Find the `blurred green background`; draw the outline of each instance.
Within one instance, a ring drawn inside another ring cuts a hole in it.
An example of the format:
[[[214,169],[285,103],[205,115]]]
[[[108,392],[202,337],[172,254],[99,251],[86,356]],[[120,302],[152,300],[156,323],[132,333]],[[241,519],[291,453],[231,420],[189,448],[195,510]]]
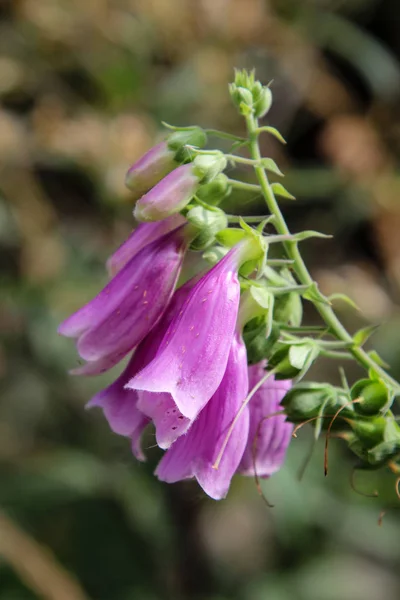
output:
[[[273,82],[275,102],[269,119],[289,140],[285,148],[263,137],[263,153],[274,157],[286,174],[286,185],[298,198],[284,208],[291,229],[314,228],[336,235],[333,241],[306,242],[304,248],[311,270],[325,292],[346,292],[360,305],[362,315],[338,305],[342,319],[351,330],[369,323],[384,323],[371,341],[400,377],[400,291],[400,3],[394,0],[8,0],[0,1],[0,600],[201,600],[397,600],[400,596],[400,520],[393,476],[383,472],[355,473],[357,490],[370,494],[379,489],[379,498],[362,497],[350,488],[350,477],[355,461],[338,439],[331,442],[329,477],[323,476],[323,446],[318,446],[301,483],[297,475],[310,447],[311,433],[304,428],[292,442],[286,467],[263,486],[273,509],[266,508],[251,479],[235,479],[228,499],[218,503],[206,498],[195,483],[162,485],[151,476],[159,455],[150,434],[147,464],[135,463],[127,440],[112,434],[99,411],[84,411],[85,402],[114,375],[85,380],[68,376],[67,370],[78,363],[72,342],[56,336],[57,323],[99,290],[106,280],[104,261],[133,228],[129,191],[123,188],[126,168],[162,135],[160,121],[224,128],[240,135],[244,128],[226,93],[234,67],[256,67],[259,79]],[[230,209],[259,215],[263,206],[249,198],[233,198]],[[337,381],[337,365],[318,363],[310,377]],[[349,379],[359,374],[351,367]]]

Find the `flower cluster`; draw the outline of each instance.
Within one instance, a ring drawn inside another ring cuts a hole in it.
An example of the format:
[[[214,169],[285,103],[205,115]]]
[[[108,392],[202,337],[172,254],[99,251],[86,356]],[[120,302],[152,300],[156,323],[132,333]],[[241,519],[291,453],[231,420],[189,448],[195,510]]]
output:
[[[167,140],[156,146],[128,170],[126,181],[135,202],[134,214],[140,225],[106,263],[111,280],[99,295],[60,325],[60,334],[76,338],[78,354],[86,362],[73,373],[92,376],[104,372],[131,354],[124,371],[113,384],[96,395],[88,405],[101,407],[113,431],[131,439],[133,454],[140,460],[145,460],[141,441],[143,430],[152,423],[158,446],[165,451],[155,473],[166,483],[195,477],[206,493],[217,500],[225,496],[234,473],[267,478],[282,466],[294,424],[314,423],[316,440],[323,429],[327,429],[327,443],[334,424],[335,435],[345,440],[364,468],[388,467],[400,479],[400,425],[391,407],[400,394],[400,385],[386,371],[378,354],[362,348],[373,329],[366,327],[351,335],[338,319],[331,302],[336,299],[351,301],[340,294],[325,298],[312,278],[297,246],[309,237],[326,237],[319,232],[305,231],[291,235],[276,198],[294,199],[280,182],[270,182],[268,174],[283,176],[277,164],[270,158],[262,158],[257,138],[265,132],[284,143],[281,133],[269,125],[259,126],[258,119],[266,116],[272,104],[272,90],[255,80],[254,73],[237,72],[230,88],[231,99],[246,122],[246,139],[210,129],[208,133],[233,142],[231,153],[204,149],[207,133],[198,127],[173,128]],[[366,377],[349,385],[342,367],[342,386],[301,380],[320,357],[343,361],[352,358],[368,373]],[[264,197],[269,217],[239,217],[225,213],[220,207],[235,189]],[[231,179],[224,172],[228,164],[253,168],[258,184]],[[313,305],[322,325],[303,325],[303,299]],[[186,263],[198,265],[197,274],[182,285]],[[281,250],[271,258],[267,248],[276,243]],[[245,146],[251,158],[233,152]],[[265,235],[267,223],[275,229],[275,234]],[[254,230],[248,224],[260,223]]]
[[[130,438],[133,453],[139,461],[145,458],[141,442],[143,432],[150,422],[154,425],[157,445],[166,451],[156,470],[159,479],[170,483],[194,477],[209,496],[218,500],[226,495],[234,473],[268,477],[282,466],[293,427],[282,414],[266,419],[268,415],[282,412],[280,402],[291,385],[289,381],[279,382],[270,377],[260,386],[247,404],[249,392],[265,375],[265,361],[250,367],[242,333],[245,326],[261,309],[248,289],[242,290],[240,272],[244,268],[247,276],[265,256],[265,244],[261,235],[250,228],[236,229],[231,249],[220,247],[222,258],[208,270],[202,271],[181,285],[177,285],[186,256],[191,249],[209,245],[226,223],[218,208],[192,204],[196,192],[207,191],[213,182],[219,184],[226,161],[219,152],[205,153],[171,170],[173,155],[166,142],[155,147],[129,170],[127,180],[139,197],[135,207],[135,217],[142,222],[106,263],[112,279],[95,298],[59,325],[59,333],[76,339],[78,353],[85,362],[73,374],[92,375],[104,372],[132,353],[124,371],[109,387],[95,395],[87,406],[101,406],[113,432]],[[185,132],[184,141],[188,139],[190,130]]]

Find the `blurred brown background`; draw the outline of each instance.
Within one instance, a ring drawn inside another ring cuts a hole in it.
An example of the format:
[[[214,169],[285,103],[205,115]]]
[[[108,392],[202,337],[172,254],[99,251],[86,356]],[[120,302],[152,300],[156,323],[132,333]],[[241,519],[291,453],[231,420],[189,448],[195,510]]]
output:
[[[341,317],[351,330],[368,323],[383,323],[371,341],[396,374],[400,377],[400,232],[400,111],[400,3],[394,0],[1,0],[0,11],[0,600],[157,600],[161,599],[262,600],[395,600],[399,597],[400,523],[393,479],[388,473],[356,473],[356,487],[365,492],[380,491],[378,499],[361,497],[350,488],[349,477],[355,460],[338,441],[331,444],[329,477],[323,478],[323,447],[318,447],[301,484],[296,475],[311,445],[306,429],[292,443],[285,469],[265,484],[266,497],[276,506],[267,510],[251,480],[236,479],[228,500],[218,503],[205,498],[194,483],[171,486],[160,484],[151,476],[159,454],[151,448],[147,465],[135,464],[127,441],[110,433],[100,413],[84,411],[85,402],[113,376],[85,380],[68,377],[67,370],[77,364],[73,344],[55,334],[58,322],[99,290],[106,280],[104,261],[133,227],[129,192],[123,187],[126,168],[162,135],[161,120],[179,125],[196,124],[243,133],[243,125],[230,103],[227,87],[235,67],[256,68],[258,77],[265,82],[273,79],[274,105],[268,119],[289,141],[285,148],[263,137],[263,153],[274,157],[286,174],[286,185],[298,200],[284,207],[292,231],[312,227],[335,235],[334,241],[307,242],[303,247],[312,271],[326,293],[345,291],[359,304],[362,315],[338,304]],[[230,209],[257,215],[264,210],[258,199],[232,197]],[[337,379],[337,365],[319,364],[312,377]],[[377,521],[382,510],[386,512],[380,527]]]

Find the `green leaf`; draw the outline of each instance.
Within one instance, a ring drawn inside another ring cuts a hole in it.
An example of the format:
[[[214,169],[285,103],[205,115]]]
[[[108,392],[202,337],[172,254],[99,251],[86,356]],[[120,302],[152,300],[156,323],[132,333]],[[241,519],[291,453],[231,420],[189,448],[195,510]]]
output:
[[[380,356],[375,350],[372,350],[368,352],[368,355],[375,361],[377,365],[386,369],[390,369],[390,365],[383,360]]]
[[[331,304],[334,300],[338,300],[342,301],[346,303],[356,310],[360,312],[360,309],[356,303],[344,293],[336,293],[332,294],[327,298]]]
[[[270,134],[280,141],[281,143],[286,145],[287,143],[283,136],[282,135],[276,128],[269,126],[265,126],[261,128],[257,131],[264,131]]]
[[[293,195],[289,193],[283,185],[279,183],[270,184],[274,194],[278,196],[283,197],[290,200],[294,200],[297,199]]]
[[[354,344],[358,347],[361,347],[368,339],[377,329],[380,325],[371,325],[366,327],[359,330],[353,337]]]
[[[334,237],[330,234],[325,234],[321,232],[310,230],[306,230],[293,235],[293,239],[296,241],[302,241],[306,240],[310,238],[317,238],[328,239]]]
[[[263,158],[261,161],[263,168],[279,176],[284,176],[284,175],[274,160],[270,158]]]

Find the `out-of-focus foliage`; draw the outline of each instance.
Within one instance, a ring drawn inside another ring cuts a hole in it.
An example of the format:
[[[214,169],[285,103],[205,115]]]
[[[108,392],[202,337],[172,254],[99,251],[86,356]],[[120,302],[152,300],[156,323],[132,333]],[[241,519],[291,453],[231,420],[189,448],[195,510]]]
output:
[[[349,483],[354,461],[336,439],[331,441],[329,478],[323,476],[323,447],[318,445],[301,484],[296,477],[310,448],[306,428],[293,440],[286,468],[263,486],[274,509],[265,508],[251,480],[236,480],[228,500],[218,503],[204,498],[195,484],[161,485],[151,476],[158,457],[149,433],[149,461],[145,465],[134,463],[127,441],[110,433],[100,413],[84,411],[85,402],[113,376],[86,380],[69,377],[66,370],[77,365],[72,343],[57,337],[56,324],[95,293],[105,281],[104,261],[133,227],[129,193],[124,187],[125,170],[160,136],[160,121],[225,128],[241,135],[243,126],[229,102],[227,87],[234,67],[256,67],[260,80],[273,80],[275,102],[269,118],[289,140],[285,148],[263,137],[264,154],[273,156],[288,174],[285,185],[298,199],[284,207],[292,229],[321,229],[336,235],[333,241],[306,242],[309,265],[326,293],[344,292],[352,296],[363,312],[356,315],[343,305],[341,316],[352,331],[371,322],[385,322],[373,338],[374,345],[399,377],[400,189],[398,166],[400,155],[400,5],[397,0],[3,0],[0,5],[0,507],[0,600],[50,599],[57,600],[147,600],[191,598],[261,600],[396,600],[400,593],[399,505],[390,473],[356,472],[354,485],[367,494],[379,489],[379,498],[364,498],[354,493]],[[263,208],[258,199],[232,196],[230,209],[259,215]],[[337,381],[337,367],[318,363],[312,377]],[[380,528],[377,520],[383,509],[386,513]]]

